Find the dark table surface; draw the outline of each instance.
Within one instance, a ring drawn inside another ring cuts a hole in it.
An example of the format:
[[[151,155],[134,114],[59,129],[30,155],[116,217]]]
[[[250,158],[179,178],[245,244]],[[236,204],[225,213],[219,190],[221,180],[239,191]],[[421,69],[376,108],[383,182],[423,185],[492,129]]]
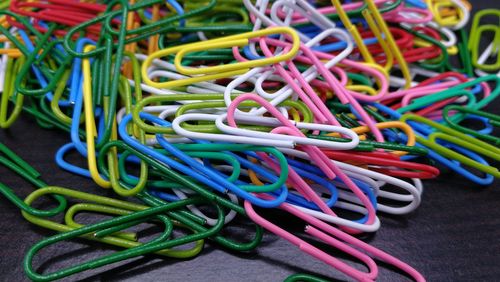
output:
[[[453,173],[444,172],[437,180],[426,181],[422,204],[417,211],[409,215],[396,217],[380,214],[382,228],[375,234],[363,239],[373,245],[401,259],[416,268],[430,281],[500,281],[500,187],[498,179],[491,187],[479,187]],[[279,281],[294,273],[307,272],[341,280],[348,279],[337,271],[301,252],[286,241],[266,232],[261,246],[253,252],[245,254],[230,253],[208,242],[201,255],[193,259],[183,261],[150,256],[133,259],[70,277],[69,281],[80,279],[88,281],[107,280],[148,281]],[[22,116],[10,130],[0,130],[0,141],[11,148],[40,172],[44,180],[51,185],[71,188],[98,194],[112,196],[111,192],[103,190],[88,180],[63,171],[55,165],[54,156],[57,149],[68,141],[66,133],[40,129],[30,117]],[[23,270],[22,261],[26,252],[34,243],[55,233],[26,222],[18,209],[4,198],[0,196],[0,281],[18,281],[27,280]],[[79,263],[116,250],[104,245],[81,240],[59,243],[42,252],[35,260],[35,265],[39,271],[48,272]],[[3,168],[0,168],[0,180],[10,185],[23,198],[32,191],[32,187]],[[406,278],[383,263],[380,263],[379,281],[400,281]],[[475,9],[488,8],[500,8],[500,1],[472,1]],[[500,113],[499,103],[495,101],[488,109],[493,112]]]

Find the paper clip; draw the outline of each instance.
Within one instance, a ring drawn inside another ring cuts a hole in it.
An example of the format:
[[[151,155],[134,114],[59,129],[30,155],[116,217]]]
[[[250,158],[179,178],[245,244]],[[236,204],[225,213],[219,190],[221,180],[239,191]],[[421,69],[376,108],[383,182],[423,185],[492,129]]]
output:
[[[430,134],[427,140],[417,136],[417,141],[446,157],[459,161],[459,162],[475,168],[487,174],[490,174],[498,178],[500,177],[500,171],[496,168],[491,166],[486,163],[475,160],[456,152],[437,143],[436,140],[443,140],[449,143],[457,145],[452,148],[456,148],[459,147],[471,150],[480,154],[490,157],[496,161],[500,160],[500,149],[494,146],[448,127],[416,115],[406,114],[401,117],[401,120],[406,122],[411,121],[415,121],[430,126],[438,131]],[[459,150],[459,152],[463,152],[465,150]]]
[[[305,232],[323,241],[328,244],[352,255],[367,265],[369,269],[368,273],[357,270],[326,253],[265,219],[256,213],[250,203],[245,200],[245,208],[250,217],[270,231],[285,239],[293,244],[298,246],[302,251],[320,260],[337,269],[345,274],[358,280],[374,280],[376,277],[376,265],[371,258],[356,250],[362,249],[373,256],[381,259],[399,268],[407,273],[417,281],[425,281],[421,274],[406,264],[391,256],[386,253],[375,248],[313,217],[302,212],[286,203],[282,204],[280,208],[305,221],[309,224],[305,227]]]
[[[162,221],[165,225],[165,229],[162,235],[151,241],[132,248],[109,255],[81,264],[66,268],[62,270],[48,274],[38,274],[32,267],[32,261],[37,252],[41,249],[47,246],[63,240],[80,236],[90,236],[85,234],[93,233],[100,237],[99,232],[104,235],[109,232],[114,233],[120,229],[129,227],[131,222],[135,224],[138,220],[149,217],[159,215],[164,212],[170,213],[174,210],[189,204],[193,204],[201,200],[198,198],[192,198],[160,206],[149,208],[126,215],[124,215],[91,225],[89,225],[56,235],[43,240],[34,245],[28,252],[25,258],[25,273],[32,279],[38,281],[45,281],[59,279],[83,271],[99,267],[128,258],[134,257],[148,253],[155,252],[181,244],[198,241],[216,233],[222,228],[224,220],[222,210],[217,206],[219,224],[212,227],[205,232],[196,232],[192,235],[171,240],[166,240],[170,234],[173,227],[168,218],[164,217]],[[69,191],[56,187],[48,187],[38,193],[32,193],[26,200],[29,204],[37,197],[46,193],[67,194]],[[192,225],[185,218],[184,224]],[[71,194],[82,195],[75,191]],[[195,253],[199,250],[195,249]]]
[[[458,30],[464,27],[468,23],[470,16],[469,10],[462,0],[426,0],[427,5],[430,9],[434,15],[434,20],[442,26],[448,26],[454,29],[454,30]],[[441,10],[446,9],[455,11],[454,15],[442,17],[441,15]]]
[[[81,211],[96,211],[109,214],[118,215],[125,215],[150,208],[147,206],[141,205],[86,193],[60,187],[47,186],[28,196],[25,201],[28,206],[39,197],[48,194],[54,194],[54,197],[61,197],[65,196],[88,201],[87,203],[81,203],[72,205],[67,211],[64,217],[65,224],[53,221],[30,214],[22,210],[23,217],[34,224],[48,229],[60,232],[68,232],[82,227],[83,225],[77,224],[73,218],[75,214]],[[100,230],[94,234],[89,234],[82,236],[87,239],[125,248],[131,248],[140,246],[144,243],[137,242],[136,233],[110,232],[99,234]],[[203,246],[203,240],[197,242],[194,248],[189,250],[181,251],[166,249],[157,251],[157,254],[165,256],[180,258],[189,258],[199,253]],[[159,216],[163,218],[162,222],[169,226],[173,225],[167,217]],[[132,224],[135,225],[136,221]]]
[[[498,71],[500,67],[500,10],[490,9],[486,9],[478,12],[474,17],[470,34],[468,48],[471,53],[472,65],[482,71]],[[493,40],[486,48],[481,55],[479,54],[480,46],[480,40],[485,32],[494,32]],[[480,25],[481,19],[490,16],[496,16],[498,19],[498,24],[490,24]],[[496,63],[486,64],[487,59],[491,57],[497,57]]]
[[[249,94],[245,94],[238,97],[233,101],[228,109],[228,114],[221,115],[216,121],[218,128],[224,132],[236,135],[248,136],[244,138],[257,138],[277,140],[288,140],[292,141],[297,145],[312,145],[320,147],[335,149],[352,149],[359,143],[359,139],[358,135],[348,129],[340,127],[318,124],[310,124],[299,122],[292,123],[288,120],[284,119],[280,113],[273,109],[271,105],[266,101],[258,96]],[[336,131],[351,138],[351,142],[343,142],[339,143],[333,142],[322,142],[322,140],[312,139],[305,137],[286,136],[270,133],[265,133],[234,128],[235,124],[235,118],[240,122],[262,123],[263,124],[276,126],[280,125],[288,127],[292,126],[297,129],[302,129],[328,131]],[[266,108],[274,117],[273,119],[265,118],[260,118],[253,116],[246,116],[241,113],[233,117],[237,105],[245,100],[254,100]],[[227,126],[223,123],[226,117],[231,126]],[[174,121],[173,126],[175,130],[179,128],[175,125],[180,121]]]
[[[4,78],[3,83],[2,91],[0,99],[0,128],[7,128],[11,126],[21,114],[24,100],[24,96],[20,93],[16,93],[14,85],[15,80],[14,78],[23,64],[25,63],[24,57],[21,57],[15,60],[15,61],[6,55],[2,55],[2,71],[1,73]],[[7,118],[9,100],[14,102],[14,107],[10,115]]]
[[[170,48],[153,53],[143,62],[141,70],[144,82],[151,86],[159,88],[170,88],[213,79],[229,77],[247,72],[249,67],[257,67],[271,64],[291,59],[298,51],[300,41],[295,31],[291,28],[279,27],[274,27],[263,30],[224,37],[202,42],[204,43],[193,43]],[[284,54],[271,58],[256,60],[235,64],[217,66],[198,69],[188,68],[181,67],[181,62],[183,54],[193,51],[203,50],[213,48],[222,48],[247,45],[249,41],[262,36],[274,35],[272,34],[286,34],[290,36],[292,40],[292,48]],[[148,75],[148,69],[155,59],[169,55],[177,53],[174,60],[177,71],[186,74],[205,74],[202,76],[198,76],[185,79],[165,82],[155,82],[150,79]]]
[[[482,111],[469,109],[468,108],[455,105],[444,107],[443,112],[443,119],[447,125],[454,129],[465,133],[492,144],[498,146],[500,145],[500,138],[494,136],[481,133],[475,130],[470,129],[460,125],[450,119],[450,111],[463,113],[467,114],[466,119],[471,116],[484,118],[486,124],[493,126],[500,127],[500,116]]]

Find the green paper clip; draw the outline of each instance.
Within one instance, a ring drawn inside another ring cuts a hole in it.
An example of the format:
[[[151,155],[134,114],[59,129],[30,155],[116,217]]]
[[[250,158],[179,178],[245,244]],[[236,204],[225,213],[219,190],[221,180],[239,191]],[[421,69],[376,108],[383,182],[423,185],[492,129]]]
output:
[[[487,118],[491,126],[500,127],[500,115],[496,115],[491,113],[486,112],[477,110],[469,109],[468,108],[454,105],[451,105],[444,108],[443,113],[443,118],[446,123],[452,128],[458,131],[474,136],[479,139],[494,144],[492,145],[500,146],[500,138],[491,135],[483,134],[471,129],[465,127],[460,125],[452,120],[449,115],[449,111],[454,111],[458,112]]]

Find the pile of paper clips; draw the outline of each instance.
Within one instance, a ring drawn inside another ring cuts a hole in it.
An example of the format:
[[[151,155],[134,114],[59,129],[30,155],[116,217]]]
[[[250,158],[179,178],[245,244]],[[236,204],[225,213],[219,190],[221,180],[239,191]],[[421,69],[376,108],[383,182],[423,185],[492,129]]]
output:
[[[57,150],[56,161],[62,169],[94,180],[98,186],[114,189],[120,200],[48,185],[34,169],[1,144],[0,162],[38,188],[22,201],[13,190],[0,182],[0,192],[20,209],[29,222],[60,233],[36,243],[26,254],[24,265],[27,276],[34,281],[49,281],[149,253],[182,259],[201,254],[206,239],[225,249],[242,252],[258,248],[265,229],[285,239],[309,255],[358,281],[375,281],[379,272],[375,259],[393,266],[418,282],[426,279],[409,265],[353,236],[365,232],[375,232],[382,226],[377,213],[399,215],[412,212],[420,205],[423,189],[422,180],[436,178],[442,169],[454,171],[474,183],[489,186],[500,174],[496,165],[500,158],[500,139],[491,132],[500,125],[500,116],[483,111],[500,94],[500,10],[484,10],[470,17],[471,4],[464,0],[365,0],[361,1],[251,0],[119,0],[109,1],[47,0],[1,1],[1,72],[0,127],[9,128],[21,114],[31,115],[41,127],[69,132],[69,143]],[[32,259],[46,246],[77,237],[124,248],[112,254],[50,273],[37,273]],[[364,270],[334,256],[264,217],[267,209],[280,209],[283,221],[293,217],[304,220],[306,234],[356,258],[368,268]],[[140,242],[131,228],[146,221],[162,226],[163,233],[149,242]],[[254,230],[242,230],[242,237],[254,239],[240,242],[223,235],[235,217],[247,218]],[[73,216],[86,211],[113,215],[112,219],[89,225],[78,224]],[[43,196],[53,197],[59,205],[51,210],[36,209],[31,205]],[[286,281],[324,281],[319,277],[297,273]],[[85,167],[68,162],[68,155],[76,153],[85,159]],[[499,24],[484,24],[485,17],[493,18]],[[64,223],[50,219],[64,213]],[[183,230],[185,236],[173,236],[174,230]],[[472,18],[472,31],[464,28]],[[480,47],[485,40],[491,40],[486,48]]]

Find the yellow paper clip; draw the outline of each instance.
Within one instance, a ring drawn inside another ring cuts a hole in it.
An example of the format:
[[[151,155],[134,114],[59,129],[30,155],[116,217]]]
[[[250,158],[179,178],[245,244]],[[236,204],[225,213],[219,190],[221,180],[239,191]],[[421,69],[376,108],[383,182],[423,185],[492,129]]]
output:
[[[141,71],[144,82],[150,86],[158,88],[169,88],[187,85],[198,82],[230,77],[244,73],[253,68],[274,64],[292,59],[298,52],[300,45],[300,40],[298,34],[292,28],[286,27],[273,27],[263,30],[255,31],[199,42],[174,47],[158,51],[150,55],[143,63]],[[237,46],[240,47],[247,45],[252,38],[256,38],[274,34],[285,34],[290,36],[292,43],[290,50],[288,52],[269,58],[260,59],[224,65],[215,66],[203,68],[186,68],[181,65],[182,58],[187,53],[216,48],[225,48]],[[202,75],[188,78],[164,82],[154,82],[148,76],[148,69],[155,59],[168,56],[177,53],[174,60],[174,64],[178,72],[185,75]]]

